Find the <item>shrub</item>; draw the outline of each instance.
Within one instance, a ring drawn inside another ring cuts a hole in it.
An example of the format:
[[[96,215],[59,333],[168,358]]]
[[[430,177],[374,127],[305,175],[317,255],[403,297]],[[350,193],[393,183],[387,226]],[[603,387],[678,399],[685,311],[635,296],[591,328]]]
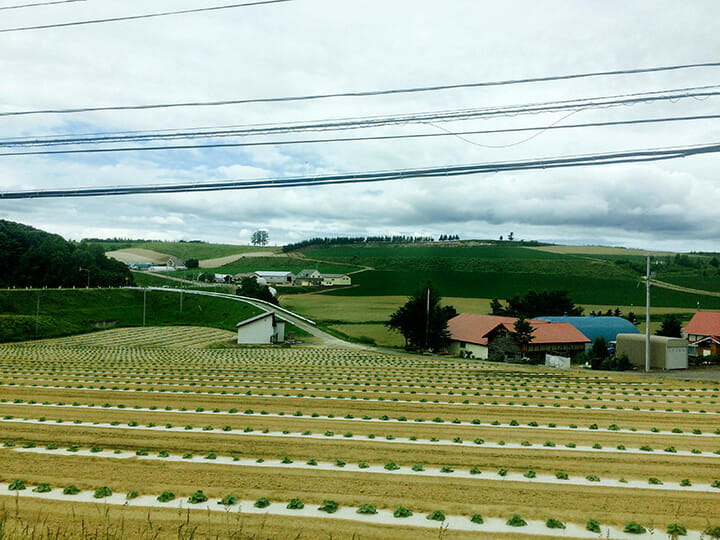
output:
[[[447,465],[445,465],[441,467],[440,472],[443,473],[450,473],[454,472],[454,470],[451,466]]]
[[[415,464],[412,466],[412,470],[415,472],[419,472],[424,470],[422,464]]]
[[[393,471],[399,469],[399,465],[398,467],[393,461],[386,463],[384,466],[385,469],[389,471]]]
[[[336,466],[339,467],[344,467],[346,464],[342,459],[338,458],[336,458]]]
[[[255,500],[254,506],[257,508],[266,508],[270,503],[268,499],[264,497],[261,497]]]
[[[67,485],[63,490],[63,494],[68,495],[74,495],[80,492],[80,491],[76,486],[72,485]]]
[[[599,482],[600,480],[600,478],[596,475],[591,474],[586,476],[586,479],[591,482]]]
[[[663,483],[662,481],[655,477],[651,477],[648,479],[648,483],[652,485],[662,485]]]
[[[356,513],[361,514],[377,514],[377,510],[376,509],[372,504],[368,503],[364,503],[357,509]]]
[[[556,471],[555,475],[557,479],[566,480],[570,479],[569,478],[568,474],[563,471]]]
[[[483,518],[481,514],[472,514],[470,521],[477,524],[483,524],[484,522]]]
[[[469,472],[472,475],[481,474],[481,469],[477,467],[472,467]]]
[[[136,455],[139,456],[147,456],[149,452],[148,451],[144,449],[141,449],[136,451]]]
[[[688,479],[682,479],[680,482],[680,486],[683,487],[688,487],[692,485],[690,480]]]
[[[303,509],[304,507],[304,503],[300,500],[296,498],[295,498],[290,501],[286,507],[288,509]]]
[[[443,511],[439,510],[435,510],[426,516],[426,520],[442,521],[446,520],[445,519],[445,515]]]
[[[193,454],[191,453],[186,453],[181,457],[184,459],[191,459],[193,458]]]
[[[131,500],[136,498],[139,496],[139,492],[136,490],[130,490],[126,495],[126,500]]]
[[[554,442],[550,441],[546,441],[543,445],[545,447],[554,447],[556,446]]]
[[[313,457],[306,462],[307,465],[313,466],[317,466],[317,463],[315,459]]]
[[[208,497],[204,494],[202,490],[198,490],[192,494],[191,495],[188,499],[188,503],[193,504],[197,504],[208,501]]]
[[[498,475],[502,477],[506,476],[508,472],[506,469],[502,468],[498,471]]]
[[[285,456],[281,461],[282,464],[289,464],[293,463],[293,460],[288,457],[289,456]]]
[[[332,500],[324,500],[322,504],[317,510],[329,513],[335,513],[337,510],[339,506],[337,502]]]
[[[212,460],[216,459],[217,456],[216,455],[214,452],[209,452],[205,457],[205,459]]]
[[[25,490],[26,486],[24,481],[19,479],[14,480],[10,485],[9,483],[8,490],[14,491]]]
[[[627,533],[638,534],[643,534],[647,531],[644,527],[633,521],[628,522],[623,530]]]
[[[653,451],[652,447],[648,446],[649,445],[644,445],[639,448],[639,450],[648,452],[652,452]]]
[[[50,492],[51,488],[49,484],[45,483],[42,483],[32,490],[35,492],[40,493]]]
[[[167,451],[163,450],[162,450],[158,453],[158,457],[162,458],[166,458],[169,457],[169,453]]]
[[[106,486],[101,486],[103,487],[98,487],[95,491],[93,495],[94,498],[98,499],[110,496],[112,495],[112,491]]]
[[[396,518],[402,518],[409,517],[413,515],[413,512],[411,511],[407,508],[400,506],[393,512],[393,516]]]
[[[546,527],[554,529],[566,529],[565,524],[558,520],[554,518],[549,518],[546,522]]]
[[[523,476],[526,478],[531,479],[536,477],[536,473],[531,469],[528,469],[524,474]]]
[[[169,491],[163,491],[157,498],[158,501],[164,503],[164,502],[168,502],[174,499],[175,497],[174,493],[173,493]]]
[[[482,445],[484,442],[485,441],[481,438],[475,438],[474,441],[474,443],[478,445]]]
[[[509,526],[515,527],[526,526],[527,522],[524,520],[522,518],[519,514],[515,514],[505,523]]]
[[[586,526],[586,530],[596,533],[601,533],[601,530],[600,525],[598,521],[594,519],[590,519],[587,523]]]

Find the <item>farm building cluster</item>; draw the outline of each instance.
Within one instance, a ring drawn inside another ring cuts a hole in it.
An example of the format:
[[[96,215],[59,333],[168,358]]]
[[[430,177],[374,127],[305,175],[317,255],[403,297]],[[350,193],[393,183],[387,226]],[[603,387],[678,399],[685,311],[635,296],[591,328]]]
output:
[[[631,365],[641,368],[645,366],[645,338],[634,325],[624,318],[611,316],[582,316],[540,317],[528,321],[531,327],[532,338],[523,351],[510,336],[513,332],[517,318],[470,313],[461,313],[448,322],[451,343],[448,348],[449,353],[471,358],[488,359],[519,357],[544,358],[547,365],[568,366],[572,357],[589,349],[597,338],[603,338],[615,355],[626,355]],[[720,353],[720,312],[708,312],[698,311],[684,330],[681,338],[650,336],[650,367],[656,369],[684,369],[688,367],[688,355],[700,357]]]

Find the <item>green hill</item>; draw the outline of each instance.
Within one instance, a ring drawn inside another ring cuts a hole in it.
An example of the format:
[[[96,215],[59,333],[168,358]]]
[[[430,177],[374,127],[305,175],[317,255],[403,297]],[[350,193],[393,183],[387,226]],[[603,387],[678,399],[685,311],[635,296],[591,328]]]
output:
[[[49,289],[45,290],[0,290],[0,342],[60,336],[88,332],[107,327],[141,326],[143,322],[143,291],[132,289]],[[146,291],[145,325],[150,326],[187,325],[212,327],[234,331],[237,323],[262,312],[258,309],[246,303],[226,299],[188,294],[183,295],[181,312],[179,292]],[[36,315],[39,306],[39,318],[36,333]]]

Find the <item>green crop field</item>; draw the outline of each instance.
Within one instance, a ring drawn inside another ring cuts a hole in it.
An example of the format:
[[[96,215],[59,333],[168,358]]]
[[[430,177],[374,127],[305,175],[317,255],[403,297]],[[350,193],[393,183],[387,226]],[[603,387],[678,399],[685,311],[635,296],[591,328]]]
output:
[[[0,291],[0,304],[3,316],[0,320],[0,342],[89,332],[104,325],[125,326],[141,326],[143,322],[143,291],[127,289],[80,289],[48,290],[10,290]],[[237,322],[261,313],[259,309],[243,302],[187,294],[183,295],[182,311],[180,311],[180,294],[168,291],[147,291],[145,320],[146,326],[190,325],[211,327],[234,331]],[[35,316],[38,309],[38,298],[40,319],[39,332],[35,334]]]

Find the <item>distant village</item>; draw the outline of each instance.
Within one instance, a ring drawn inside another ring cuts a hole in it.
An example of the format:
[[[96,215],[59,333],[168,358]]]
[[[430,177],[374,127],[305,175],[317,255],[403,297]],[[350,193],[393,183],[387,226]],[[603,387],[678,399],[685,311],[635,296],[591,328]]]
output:
[[[342,286],[348,286],[352,284],[351,278],[348,274],[322,273],[315,269],[304,269],[296,274],[290,271],[274,271],[258,270],[253,272],[232,274],[212,273],[203,273],[198,275],[199,281],[230,284],[241,282],[243,278],[252,277],[269,286],[327,287]],[[174,257],[169,259],[165,265],[133,262],[127,263],[131,269],[146,271],[154,273],[165,273],[183,271],[188,269],[183,261]]]

